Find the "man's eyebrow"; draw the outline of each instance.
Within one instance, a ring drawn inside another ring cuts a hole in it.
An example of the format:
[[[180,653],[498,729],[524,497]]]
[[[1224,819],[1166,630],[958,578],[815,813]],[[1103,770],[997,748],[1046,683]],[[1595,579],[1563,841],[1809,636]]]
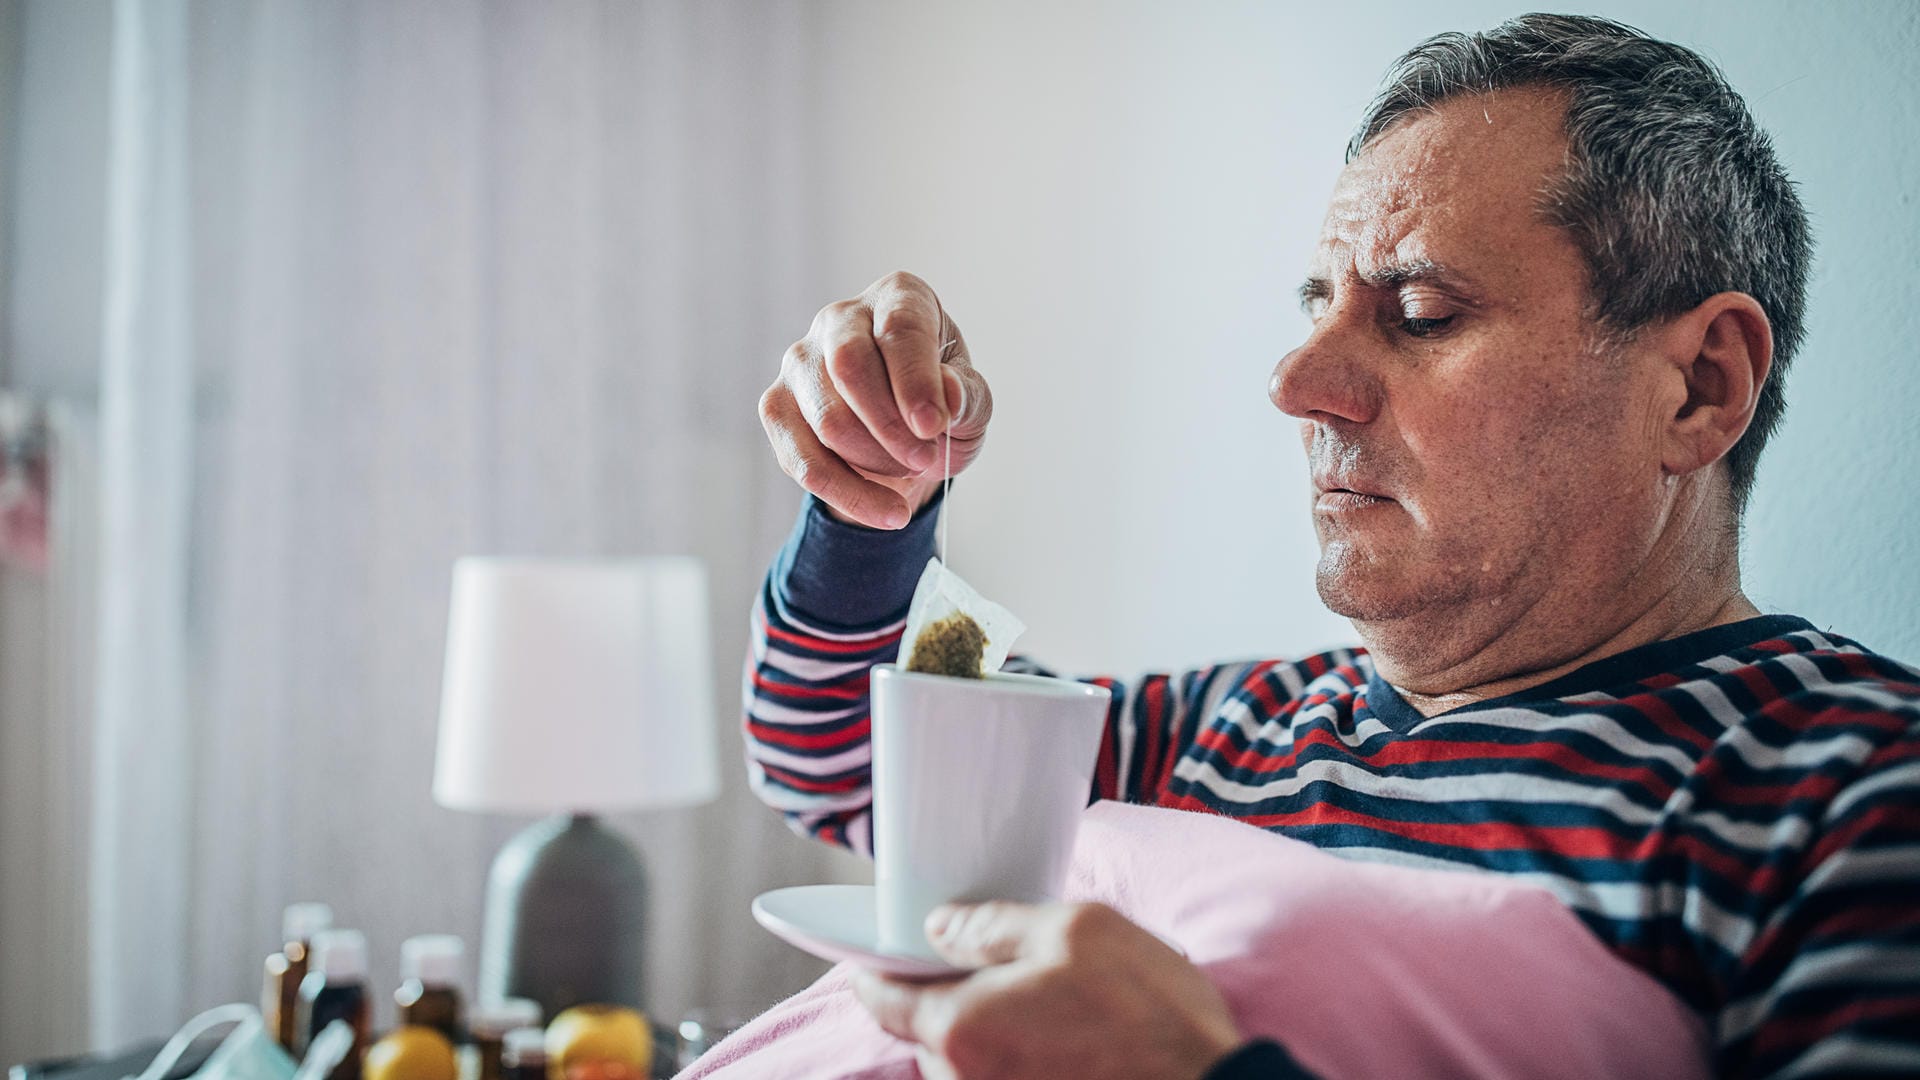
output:
[[[1411,282],[1430,282],[1446,287],[1469,289],[1475,287],[1472,278],[1454,268],[1430,259],[1420,259],[1368,268],[1359,275],[1366,285],[1382,288],[1394,287]]]
[[[1372,288],[1394,288],[1408,283],[1427,282],[1455,292],[1478,293],[1478,286],[1470,276],[1454,268],[1433,260],[1422,259],[1393,263],[1369,268],[1359,274],[1362,283]],[[1315,301],[1331,300],[1334,291],[1331,279],[1311,274],[1297,290],[1302,309],[1308,309]]]

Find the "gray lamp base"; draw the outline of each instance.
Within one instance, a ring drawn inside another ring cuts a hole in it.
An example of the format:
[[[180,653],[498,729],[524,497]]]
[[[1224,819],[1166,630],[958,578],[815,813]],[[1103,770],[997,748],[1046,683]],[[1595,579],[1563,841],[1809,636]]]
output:
[[[638,854],[628,842],[588,814],[559,814],[536,823],[506,842],[492,863],[487,890],[477,987],[481,1001],[523,996],[539,1002],[546,1021],[570,1006],[586,1003],[617,1004],[642,1009],[646,878]]]

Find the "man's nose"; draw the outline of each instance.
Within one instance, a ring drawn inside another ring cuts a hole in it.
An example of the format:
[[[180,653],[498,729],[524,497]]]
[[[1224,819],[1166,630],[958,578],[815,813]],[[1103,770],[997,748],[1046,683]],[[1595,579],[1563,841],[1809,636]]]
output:
[[[1378,412],[1379,388],[1367,372],[1367,366],[1359,350],[1364,347],[1351,331],[1338,325],[1331,313],[1321,318],[1308,340],[1284,356],[1274,367],[1269,384],[1269,399],[1281,412],[1303,420],[1323,421],[1336,419],[1365,424]]]

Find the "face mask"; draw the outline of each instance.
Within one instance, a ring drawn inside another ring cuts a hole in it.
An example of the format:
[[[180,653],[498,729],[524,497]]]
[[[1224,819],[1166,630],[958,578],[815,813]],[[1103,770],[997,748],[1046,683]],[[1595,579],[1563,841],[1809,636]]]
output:
[[[341,1061],[353,1044],[353,1031],[344,1021],[334,1021],[312,1042],[305,1062],[297,1068],[292,1057],[267,1034],[260,1012],[250,1005],[237,1004],[217,1007],[192,1018],[168,1042],[137,1080],[160,1080],[170,1072],[193,1043],[208,1032],[227,1024],[236,1025],[194,1075],[192,1080],[319,1080]]]

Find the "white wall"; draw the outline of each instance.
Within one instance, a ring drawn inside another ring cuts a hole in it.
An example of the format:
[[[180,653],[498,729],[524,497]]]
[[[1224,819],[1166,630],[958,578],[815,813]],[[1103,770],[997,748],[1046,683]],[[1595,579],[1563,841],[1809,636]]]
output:
[[[816,165],[832,300],[899,266],[922,273],[943,295],[997,393],[989,450],[952,501],[955,568],[1027,617],[1030,651],[1068,670],[1128,673],[1243,655],[1301,653],[1353,637],[1315,598],[1305,472],[1293,425],[1264,400],[1268,370],[1306,331],[1292,299],[1351,130],[1387,62],[1430,32],[1488,27],[1517,11],[1511,4],[1400,2],[1297,10],[1277,4],[834,4],[823,14]],[[1920,385],[1911,355],[1917,315],[1908,301],[1920,239],[1913,202],[1915,86],[1920,84],[1920,4],[1711,3],[1688,7],[1637,1],[1599,11],[1704,50],[1722,64],[1774,136],[1814,215],[1819,241],[1809,341],[1791,376],[1787,427],[1764,459],[1745,546],[1749,593],[1767,610],[1792,610],[1908,660],[1920,660],[1920,578],[1915,569],[1920,440],[1905,414]]]

